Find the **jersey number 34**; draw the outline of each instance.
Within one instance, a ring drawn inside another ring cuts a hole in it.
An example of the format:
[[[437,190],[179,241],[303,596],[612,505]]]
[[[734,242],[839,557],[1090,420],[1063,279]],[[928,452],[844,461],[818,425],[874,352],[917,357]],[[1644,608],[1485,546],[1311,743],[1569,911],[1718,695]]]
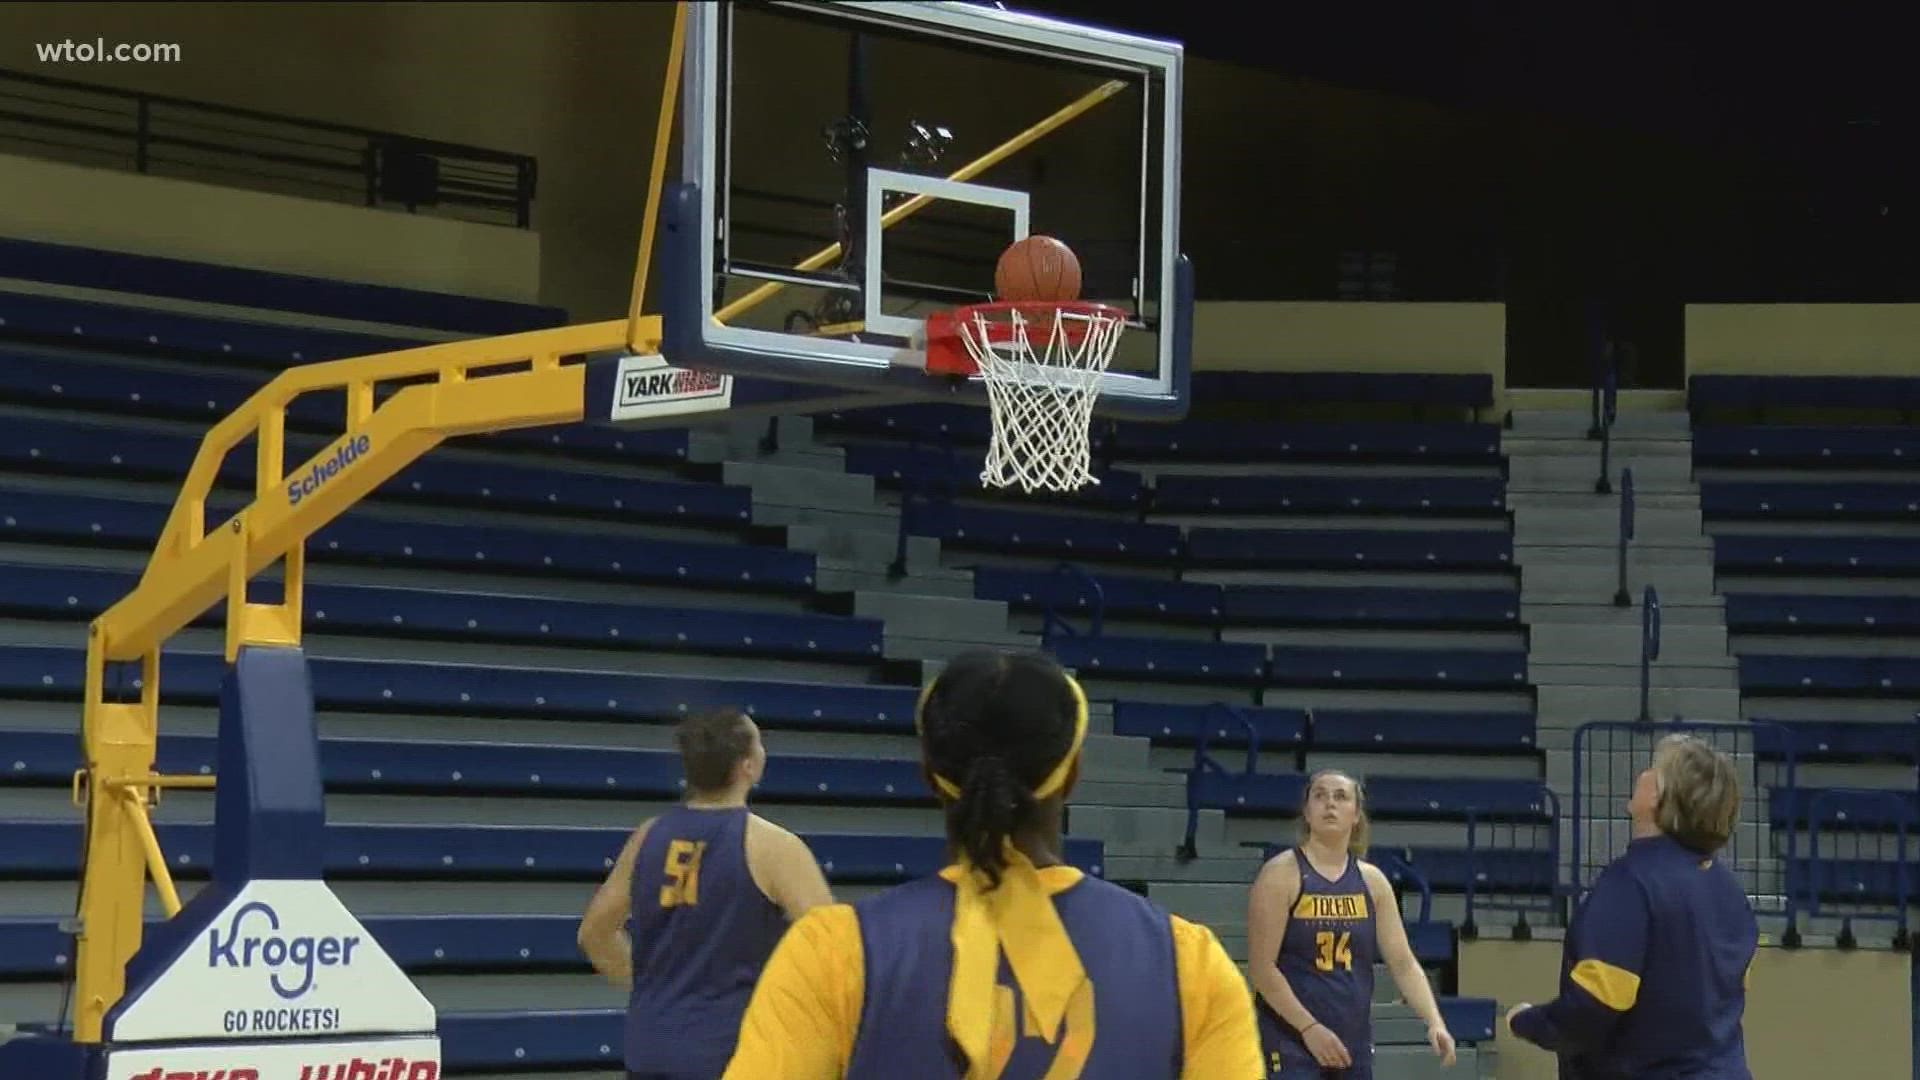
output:
[[[1352,957],[1350,947],[1351,932],[1340,932],[1336,936],[1335,932],[1323,931],[1317,933],[1315,938],[1317,950],[1315,961],[1316,968],[1323,972],[1333,972],[1337,966],[1347,971],[1352,971]]]

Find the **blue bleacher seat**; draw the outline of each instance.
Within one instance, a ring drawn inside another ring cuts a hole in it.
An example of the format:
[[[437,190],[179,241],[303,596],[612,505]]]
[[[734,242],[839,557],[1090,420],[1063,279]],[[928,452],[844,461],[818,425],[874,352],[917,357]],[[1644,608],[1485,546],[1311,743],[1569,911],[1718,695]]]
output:
[[[1238,585],[1225,589],[1221,601],[1222,621],[1246,625],[1426,628],[1508,628],[1518,626],[1519,596],[1516,590]]]
[[[1231,462],[1262,461],[1497,465],[1501,460],[1501,432],[1495,424],[1394,422],[1299,423],[1208,419],[1172,424],[1118,424],[1110,442],[1110,454],[1118,460],[1145,461],[1169,460]]]
[[[676,800],[683,794],[681,764],[677,752],[571,745],[329,738],[321,742],[322,777],[329,790],[397,793],[575,795]],[[789,802],[828,801],[867,804],[932,804],[917,761],[781,753],[755,792],[759,798]],[[0,785],[64,785],[80,765],[78,743],[72,732],[0,731]],[[209,776],[216,771],[217,741],[214,737],[167,734],[160,738],[155,767],[163,773]]]
[[[814,416],[816,431],[882,437],[897,440],[918,439],[936,445],[943,436],[957,445],[985,445],[991,436],[991,418],[987,411],[973,406],[929,402],[832,411]],[[1100,428],[1096,423],[1094,433],[1097,437]]]
[[[1114,734],[1147,738],[1159,745],[1192,746],[1202,725],[1208,726],[1208,742],[1215,747],[1244,747],[1247,742],[1246,724],[1253,724],[1263,748],[1282,750],[1304,743],[1321,750],[1343,750],[1508,753],[1532,752],[1536,722],[1530,714],[1517,712],[1463,712],[1407,710],[1241,707],[1231,712],[1211,706],[1121,700],[1113,705]]]
[[[1819,407],[1871,409],[1910,409],[1920,406],[1920,378],[1898,376],[1740,375],[1696,375],[1689,377],[1688,404],[1695,411],[1718,408],[1754,409]]]
[[[56,339],[71,345],[92,348],[162,349],[278,368],[314,362],[388,352],[429,344],[424,340],[167,312],[147,308],[0,291],[0,338]]]
[[[1817,862],[1805,857],[1786,861],[1787,889],[1803,898],[1817,892],[1822,900],[1844,904],[1889,904],[1895,901],[1904,877],[1904,895],[1910,905],[1920,894],[1920,861],[1913,858],[1911,846],[1904,862],[1895,856],[1895,846],[1890,840],[1886,847],[1885,858],[1823,858]]]
[[[1755,720],[1754,739],[1756,753],[1772,758],[1782,758],[1790,750],[1799,761],[1891,759],[1905,763],[1920,763],[1920,724],[1859,721]]]
[[[1920,485],[1885,483],[1785,483],[1708,480],[1701,483],[1701,510],[1706,517],[1719,519],[1920,520]]]
[[[1527,658],[1524,650],[1423,649],[1295,646],[1273,646],[1268,685],[1373,688],[1490,689],[1518,689],[1526,687]]]
[[[1874,536],[1836,537],[1719,534],[1713,537],[1716,569],[1721,572],[1766,573],[1799,575],[1829,573],[1864,576],[1901,576],[1920,573],[1920,547],[1907,538]]]
[[[1187,532],[1187,556],[1191,566],[1361,570],[1372,569],[1511,570],[1512,540],[1509,531],[1443,531],[1439,532],[1267,530],[1223,528],[1193,528]]]
[[[1388,514],[1404,516],[1490,516],[1505,511],[1504,482],[1496,478],[1317,476],[1190,476],[1164,475],[1155,480],[1150,509],[1164,513],[1321,514]]]
[[[977,450],[956,450],[950,453],[936,447],[915,447],[886,443],[866,443],[847,446],[843,455],[848,472],[872,475],[883,486],[918,492],[935,491],[978,495],[985,454]],[[1145,484],[1140,474],[1124,470],[1094,470],[1095,483],[1052,499],[1114,507],[1130,507],[1141,501]],[[1023,499],[1035,499],[1039,494],[1020,494]]]
[[[990,509],[956,505],[912,503],[903,510],[910,534],[936,537],[957,548],[1068,556],[1080,559],[1112,559],[1163,565],[1180,554],[1180,529],[1165,525],[1138,524],[1126,521],[1028,511]]]
[[[1912,697],[1920,690],[1920,660],[1895,657],[1878,657],[1744,654],[1738,658],[1740,686],[1743,692],[1824,695],[1854,695]]]
[[[917,691],[914,687],[701,677],[381,660],[309,659],[317,708],[370,711],[417,710],[433,714],[672,719],[706,708],[744,708],[764,726],[910,733]],[[72,699],[81,692],[84,657],[82,650],[49,646],[0,645],[0,693]],[[221,654],[169,650],[162,659],[162,702],[216,703],[225,664]],[[136,674],[117,664],[108,670],[109,692],[135,689]]]
[[[328,878],[375,878],[600,880],[629,836],[629,829],[577,826],[356,824],[328,824],[324,862]],[[934,873],[946,862],[946,837],[847,833],[811,833],[803,836],[831,881],[890,883]],[[67,879],[79,872],[81,826],[76,822],[0,821],[10,841],[0,852],[0,871],[18,879]],[[203,878],[211,868],[214,846],[212,824],[159,823],[154,828],[177,877]],[[1090,873],[1100,873],[1103,845],[1087,838],[1067,838],[1064,854],[1068,862]]]
[[[1482,820],[1546,820],[1550,806],[1539,781],[1491,779],[1436,779],[1382,775],[1366,781],[1369,815],[1385,819],[1431,819],[1464,820],[1471,810]],[[1206,769],[1190,780],[1190,793],[1198,798],[1202,807],[1221,809],[1231,815],[1296,816],[1304,800],[1306,775],[1297,773],[1246,773]]]
[[[1759,468],[1812,467],[1896,469],[1920,467],[1920,427],[1880,426],[1698,425],[1693,430],[1693,455],[1696,465],[1755,467]]]
[[[163,369],[136,362],[89,355],[77,356],[36,353],[17,346],[0,345],[0,398],[50,406],[101,411],[120,416],[194,420],[209,425],[237,409],[264,384],[272,372],[241,372],[212,367],[194,371],[178,365]],[[591,424],[568,424],[456,437],[446,445],[490,447],[650,463],[680,463],[688,456],[688,430],[680,427],[634,430]],[[344,394],[337,390],[320,390],[301,395],[288,406],[289,429],[333,433],[341,429],[345,414]]]
[[[420,289],[362,283],[10,238],[0,238],[0,277],[158,297],[486,335],[503,334],[561,325],[566,321],[564,311],[556,307],[451,294]]]
[[[1807,595],[1730,593],[1725,596],[1725,616],[1728,629],[1737,632],[1762,633],[1841,633],[1853,635],[1881,634],[1896,635],[1920,633],[1920,597],[1879,596]]]
[[[1847,833],[1895,830],[1903,826],[1911,835],[1920,824],[1920,793],[1912,790],[1867,791],[1818,787],[1802,784],[1792,788],[1779,785],[1769,786],[1768,816],[1776,828],[1810,827],[1817,813],[1822,831],[1838,830]],[[1920,847],[1920,836],[1913,840]]]
[[[1052,609],[1062,614],[1100,611],[1106,616],[1147,616],[1162,620],[1212,622],[1221,615],[1223,591],[1218,585],[1102,573],[1097,575],[1008,567],[984,566],[974,569],[975,596],[981,599],[1003,601],[1017,608]]]
[[[1477,408],[1492,405],[1493,385],[1492,375],[1449,373],[1383,373],[1327,371],[1255,372],[1239,371],[1201,371],[1192,375],[1192,392],[1198,400],[1228,402],[1383,404]]]
[[[318,531],[306,547],[314,558],[426,567],[470,567],[633,582],[773,591],[811,592],[816,558],[810,553],[780,549],[660,540],[644,537],[452,523],[399,522],[350,515]],[[84,495],[57,494],[0,486],[0,538],[69,541],[146,549],[159,538],[168,506]],[[214,528],[232,512],[218,513],[210,500],[207,527]]]
[[[1267,648],[1260,644],[1129,637],[1102,634],[1098,636],[1054,636],[1048,640],[1047,648],[1062,665],[1085,676],[1127,677],[1168,680],[1188,680],[1227,685],[1257,686],[1265,675]]]
[[[615,476],[540,466],[458,461],[429,456],[414,463],[376,489],[376,496],[428,503],[586,514],[614,519],[657,520],[736,526],[751,520],[751,491],[743,486]],[[0,464],[18,468],[55,469],[96,478],[177,479],[185,476],[201,444],[197,435],[67,419],[14,418],[0,428]],[[329,442],[311,437],[290,437],[285,444],[285,469],[290,476],[300,476],[299,465],[325,449]],[[220,478],[229,485],[251,487],[257,474],[253,453],[228,454]]]

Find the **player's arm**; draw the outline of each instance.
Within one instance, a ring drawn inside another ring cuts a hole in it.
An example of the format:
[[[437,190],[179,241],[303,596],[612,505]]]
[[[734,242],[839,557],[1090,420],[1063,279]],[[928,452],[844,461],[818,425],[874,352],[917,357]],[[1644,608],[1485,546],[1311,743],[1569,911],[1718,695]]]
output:
[[[632,977],[631,943],[626,927],[631,911],[631,882],[635,860],[654,821],[650,819],[636,829],[629,838],[608,875],[589,902],[577,931],[576,941],[596,971],[613,983],[624,988],[630,985]]]
[[[770,899],[784,910],[790,920],[796,921],[813,908],[834,903],[831,891],[817,860],[804,840],[790,831],[755,815],[749,818],[748,847],[749,870],[756,882]]]
[[[1517,1007],[1508,1017],[1512,1033],[1549,1051],[1578,1054],[1603,1046],[1616,1025],[1636,1005],[1646,954],[1650,913],[1643,887],[1627,873],[1604,873],[1596,881],[1582,911],[1578,950],[1570,949],[1557,998],[1543,1005]]]
[[[1184,1057],[1181,1080],[1262,1080],[1266,1074],[1251,996],[1244,977],[1209,928],[1171,916],[1182,1014]]]
[[[1248,971],[1254,990],[1283,1020],[1297,1031],[1303,1031],[1317,1022],[1315,1017],[1302,1005],[1278,967],[1277,961],[1291,912],[1300,895],[1301,877],[1294,853],[1285,852],[1268,861],[1257,876],[1249,895],[1248,918]]]
[[[1452,1067],[1456,1058],[1454,1041],[1439,1010],[1430,982],[1412,949],[1405,928],[1398,900],[1385,874],[1376,866],[1362,861],[1361,871],[1374,903],[1376,932],[1380,954],[1388,968],[1402,997],[1426,1024],[1430,1043],[1445,1066]]]
[[[789,928],[763,969],[743,1018],[735,1050],[722,1080],[840,1080],[850,1060],[864,993],[864,955],[855,911],[845,904],[815,908]]]

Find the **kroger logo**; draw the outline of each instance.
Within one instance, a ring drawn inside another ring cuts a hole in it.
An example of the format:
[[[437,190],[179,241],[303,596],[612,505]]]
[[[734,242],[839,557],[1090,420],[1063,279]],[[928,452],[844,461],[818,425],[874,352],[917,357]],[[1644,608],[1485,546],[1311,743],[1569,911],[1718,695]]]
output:
[[[296,999],[312,988],[316,967],[347,967],[362,939],[356,936],[280,936],[281,920],[273,908],[264,902],[254,901],[237,908],[231,915],[224,938],[218,926],[209,930],[209,968],[268,969],[271,989],[284,1000]]]

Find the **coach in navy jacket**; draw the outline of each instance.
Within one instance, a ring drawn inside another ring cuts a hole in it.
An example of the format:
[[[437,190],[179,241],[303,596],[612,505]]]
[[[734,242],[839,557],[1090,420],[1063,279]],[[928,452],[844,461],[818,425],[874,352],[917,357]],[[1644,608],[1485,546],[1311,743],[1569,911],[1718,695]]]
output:
[[[1519,1037],[1559,1055],[1561,1080],[1751,1080],[1741,1033],[1747,978],[1758,941],[1757,924],[1741,884],[1718,854],[1733,832],[1740,800],[1739,782],[1731,760],[1698,738],[1678,735],[1661,740],[1650,767],[1637,777],[1629,808],[1634,834],[1628,850],[1598,877],[1574,919],[1565,939],[1559,997],[1545,1005],[1518,1005],[1508,1016],[1509,1029]]]

